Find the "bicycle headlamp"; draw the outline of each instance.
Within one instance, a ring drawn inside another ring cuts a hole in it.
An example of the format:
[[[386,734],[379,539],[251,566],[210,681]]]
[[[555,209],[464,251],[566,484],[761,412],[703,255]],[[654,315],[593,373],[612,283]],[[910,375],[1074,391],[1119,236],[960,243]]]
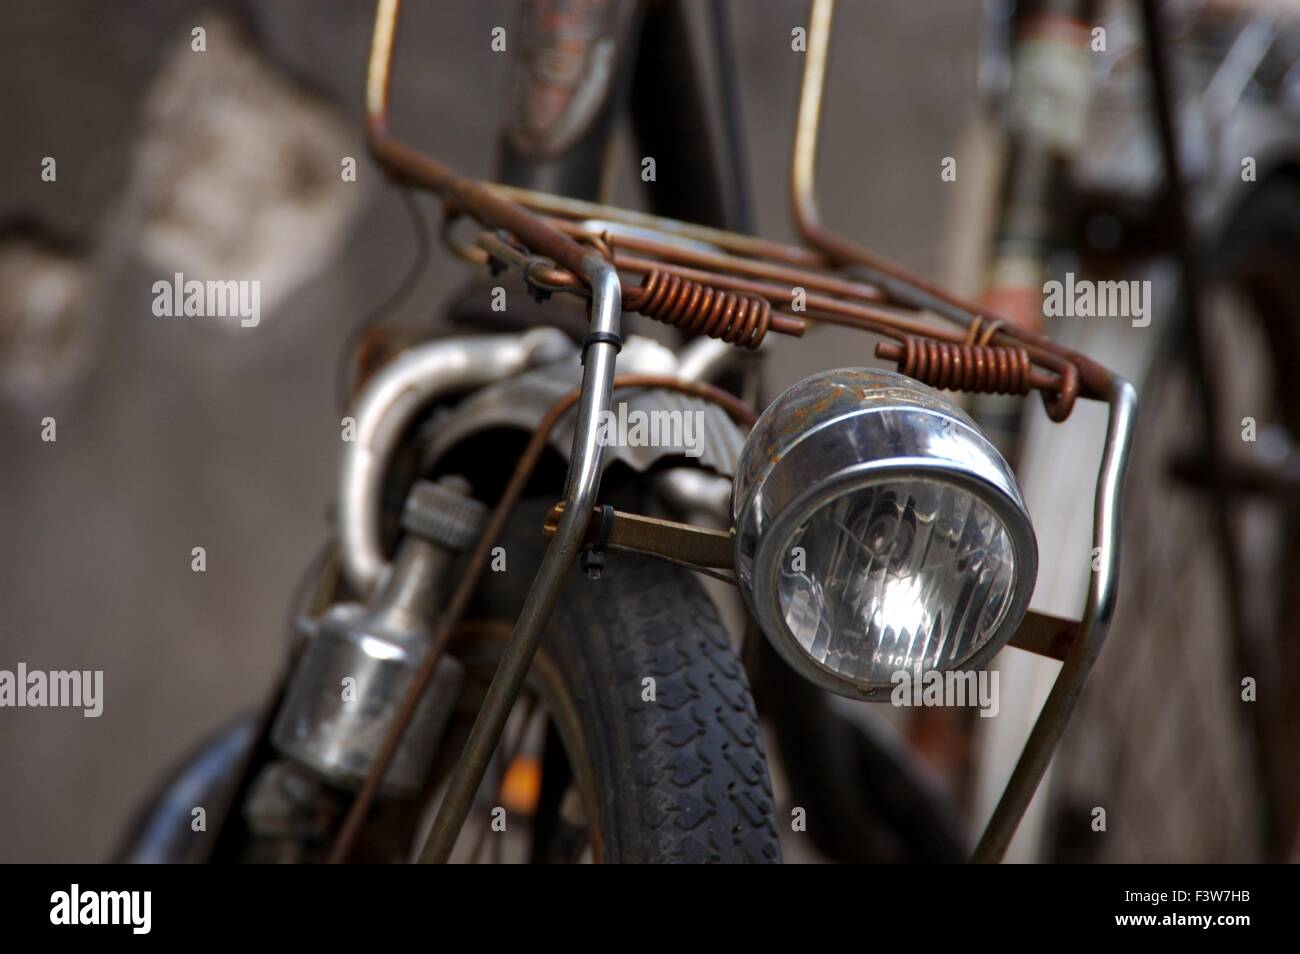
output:
[[[1010,638],[1026,612],[1036,577],[1037,547],[1031,523],[1009,467],[968,416],[934,390],[894,372],[870,369],[839,369],[811,376],[780,395],[763,413],[748,438],[738,464],[733,493],[736,569],[740,588],[758,624],[787,662],[818,684],[841,695],[870,699],[887,698],[899,670],[917,677],[929,671],[976,668],[991,658]]]

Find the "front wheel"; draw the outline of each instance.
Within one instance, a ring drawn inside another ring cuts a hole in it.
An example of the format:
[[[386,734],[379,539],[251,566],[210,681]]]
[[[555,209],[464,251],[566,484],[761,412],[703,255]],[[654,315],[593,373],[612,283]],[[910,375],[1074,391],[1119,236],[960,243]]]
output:
[[[754,705],[744,670],[715,609],[698,582],[684,570],[654,561],[611,553],[600,580],[590,580],[575,569],[565,585],[520,698],[452,860],[482,860],[511,851],[532,861],[578,860],[643,863],[779,862],[772,790]],[[466,627],[454,650],[472,677],[462,699],[460,732],[450,732],[454,752],[494,668],[543,550],[539,529],[546,508],[524,504],[506,541],[507,572],[487,574],[478,603],[479,620]],[[510,814],[526,820],[524,836],[493,837],[512,830]]]
[[[695,579],[678,567],[612,554],[599,582],[571,573],[451,860],[626,863],[779,862],[770,780],[752,697],[743,668],[714,607]],[[180,862],[190,860],[323,861],[354,792],[334,788],[278,759],[250,722],[208,744],[151,806],[120,856],[123,860]],[[506,572],[487,572],[472,618],[459,628],[451,649],[465,668],[466,678],[435,764],[430,767],[434,799],[462,748],[541,557],[544,505],[524,503],[505,537]],[[377,806],[352,855],[358,861],[408,860],[426,837],[429,815],[416,801]],[[198,791],[205,804],[237,803],[212,836],[195,837],[189,825]]]

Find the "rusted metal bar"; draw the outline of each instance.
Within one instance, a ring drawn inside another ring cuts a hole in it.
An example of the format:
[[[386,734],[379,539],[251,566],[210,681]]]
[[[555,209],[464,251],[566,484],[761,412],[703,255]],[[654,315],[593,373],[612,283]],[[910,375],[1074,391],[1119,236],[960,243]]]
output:
[[[1032,388],[1055,393],[1061,388],[1061,380],[1056,376],[1033,371],[1028,351],[1022,347],[997,346],[947,342],[917,337],[910,337],[901,344],[883,342],[877,345],[876,356],[898,362],[900,372],[941,390],[956,390],[975,393],[1025,394]]]
[[[615,511],[610,514],[604,540],[600,540],[602,524],[606,517],[600,508],[595,508],[583,539],[585,545],[599,544],[610,549],[669,559],[676,563],[709,568],[732,569],[734,565],[734,540],[731,533],[637,514]],[[559,503],[549,512],[544,527],[544,533],[548,541],[554,534],[564,511],[564,503]]]
[[[689,278],[665,265],[649,263],[640,285],[622,284],[624,307],[683,330],[687,333],[716,338],[753,349],[759,346],[768,330],[797,337],[804,334],[807,325],[801,319],[773,311],[766,297],[737,295],[713,279],[720,277],[711,273],[699,273],[699,279]],[[585,289],[570,272],[515,247],[494,233],[484,232],[477,237],[476,244],[489,254],[488,263],[508,264],[520,270],[527,281],[539,289],[582,293]]]
[[[878,346],[877,356],[901,362],[900,371],[939,388],[977,392],[1023,393],[1019,386],[990,388],[981,368],[998,366],[1010,348],[1054,370],[1046,372],[1023,371],[1014,379],[1044,393],[1050,415],[1055,421],[1067,417],[1077,395],[1076,371],[1069,362],[1038,346],[969,344],[969,334],[905,317],[855,301],[805,291],[806,287],[827,289],[869,302],[882,298],[875,288],[794,267],[754,261],[677,246],[639,236],[613,238],[607,235],[601,237],[616,267],[647,276],[641,287],[625,286],[625,295],[631,296],[627,306],[696,334],[725,337],[714,333],[716,319],[698,307],[675,308],[674,301],[717,301],[716,296],[704,297],[713,288],[731,289],[791,306],[801,291],[808,318],[861,329],[896,338],[904,347]],[[492,233],[482,233],[476,243],[495,258],[524,270],[532,282],[554,290],[574,290],[578,284],[565,270],[546,266]],[[961,345],[971,355],[963,373],[934,379],[915,373],[916,365],[907,358],[907,348],[921,340],[935,342],[939,357],[934,366],[948,366],[963,359],[950,345]],[[678,292],[667,308],[671,319],[644,307],[644,288],[659,281],[661,272],[696,283]],[[805,324],[792,316],[772,313],[770,329],[801,336]],[[615,246],[628,246],[674,258],[674,263],[623,254]],[[598,237],[582,227],[557,223],[567,234],[590,239]],[[751,278],[737,278],[733,272],[784,279],[795,284],[787,286]],[[749,339],[751,348],[762,342],[762,333]],[[989,332],[997,332],[997,323],[989,323]],[[714,306],[714,317],[724,306]],[[700,268],[675,262],[695,263]]]
[[[829,28],[830,1],[816,0],[796,139],[793,181],[796,223],[814,251],[664,219],[497,186],[458,176],[446,166],[391,137],[387,121],[389,79],[400,0],[380,0],[368,81],[368,139],[373,156],[394,177],[441,194],[453,215],[468,213],[482,223],[512,234],[531,254],[551,260],[557,268],[541,272],[533,265],[534,278],[561,287],[581,280],[582,263],[591,250],[572,236],[589,230],[580,222],[549,221],[526,210],[520,201],[552,214],[572,217],[601,216],[677,238],[712,244],[734,255],[687,248],[641,235],[618,235],[612,241],[631,249],[657,253],[677,264],[741,275],[870,300],[883,296],[892,303],[928,310],[960,325],[996,324],[998,318],[924,283],[818,224],[813,197],[817,122],[828,42],[822,34]],[[1060,375],[1056,392],[1043,388],[1049,414],[1056,421],[1069,415],[1081,379],[1086,395],[1104,400],[1109,381],[1104,369],[1048,340],[1003,329],[991,343],[1024,347],[1035,362]],[[704,294],[715,285],[698,275],[689,279],[702,287],[673,293],[673,301],[696,303],[671,312],[688,328],[700,328],[749,347],[761,342],[763,321],[737,326],[720,316],[740,311],[744,300]],[[821,319],[884,333],[906,319],[883,312],[866,315],[860,306],[832,301],[822,303]],[[809,270],[852,264],[868,266],[877,288]],[[790,334],[802,333],[802,323],[794,316],[771,314],[765,326]],[[951,341],[943,330],[912,323],[906,332]],[[665,274],[685,278],[681,271],[663,268]]]
[[[513,233],[533,251],[548,257],[581,277],[589,250],[526,209],[494,192],[478,181],[456,175],[449,167],[393,138],[388,131],[387,117],[391,66],[397,23],[400,12],[400,0],[379,0],[368,74],[367,97],[367,139],[372,156],[391,174],[400,179],[429,189],[462,207],[481,222]]]
[[[1019,628],[1008,644],[1033,653],[1061,661],[1066,659],[1071,648],[1080,635],[1082,625],[1079,621],[1067,619],[1031,610],[1026,615]]]
[[[812,268],[826,268],[829,263],[823,255],[807,247],[787,244],[611,206],[526,190],[490,182],[487,186],[500,195],[536,211],[573,220],[605,221],[656,232],[678,239],[715,246],[730,252],[759,259],[800,265]]]
[[[969,302],[923,280],[822,225],[816,203],[815,172],[820,115],[829,48],[834,0],[812,0],[803,78],[793,150],[791,184],[792,208],[796,229],[807,244],[821,252],[832,265],[861,269],[869,280],[896,301],[940,315],[966,328],[976,322],[997,323],[1000,329],[989,344],[1025,345],[1036,361],[1047,354],[1075,366],[1085,397],[1108,402],[1112,390],[1110,371],[1090,359],[1037,334],[1005,323],[1002,317],[973,302]],[[1063,420],[1073,406],[1072,398],[1048,408],[1054,420]]]
[[[818,268],[749,256],[744,256],[679,244],[643,234],[605,232],[601,235],[612,247],[654,255],[668,261],[726,274],[745,275],[773,282],[808,288],[859,299],[871,303],[885,302],[889,298],[876,287],[826,272],[824,264]],[[573,237],[594,235],[593,229],[582,223],[567,223],[556,219],[556,227]]]

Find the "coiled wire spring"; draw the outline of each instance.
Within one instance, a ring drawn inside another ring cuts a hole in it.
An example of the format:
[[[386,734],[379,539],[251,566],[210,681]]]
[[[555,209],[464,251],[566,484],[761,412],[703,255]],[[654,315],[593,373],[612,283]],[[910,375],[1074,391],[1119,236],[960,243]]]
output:
[[[646,273],[634,294],[625,296],[624,307],[679,329],[689,335],[703,335],[753,350],[759,348],[771,323],[771,306],[767,300],[710,287],[668,272],[653,270]]]
[[[1022,348],[950,342],[909,336],[902,343],[882,342],[877,347],[877,356],[898,362],[899,372],[940,390],[956,390],[976,393],[1027,394],[1032,385],[1032,362],[1028,351]]]

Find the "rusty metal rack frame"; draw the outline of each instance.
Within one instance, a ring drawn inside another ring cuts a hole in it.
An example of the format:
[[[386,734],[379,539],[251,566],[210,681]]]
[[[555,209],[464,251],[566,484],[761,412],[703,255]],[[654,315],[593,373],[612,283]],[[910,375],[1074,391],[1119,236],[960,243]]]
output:
[[[691,333],[754,350],[769,332],[800,336],[811,322],[841,324],[878,334],[877,356],[899,362],[899,371],[940,389],[1024,394],[1039,390],[1051,420],[1065,421],[1079,398],[1107,403],[1108,425],[1095,489],[1093,545],[1100,557],[1079,622],[1030,613],[1011,643],[1064,662],[974,854],[975,862],[1000,860],[1052,756],[1105,638],[1113,612],[1118,578],[1121,491],[1137,404],[1131,384],[1087,358],[914,277],[821,224],[815,201],[816,154],[834,0],[812,0],[793,153],[792,192],[794,222],[804,245],[790,245],[596,204],[466,178],[392,136],[388,123],[389,90],[400,0],[378,0],[367,84],[367,138],[372,155],[393,180],[438,194],[445,207],[444,242],[467,263],[517,271],[535,295],[576,294],[590,299],[590,326],[582,348],[582,385],[550,409],[524,452],[433,638],[432,645],[334,845],[330,861],[345,861],[416,703],[471,599],[489,554],[555,425],[576,404],[577,414],[565,497],[547,522],[549,545],[433,823],[421,861],[447,861],[521,687],[568,570],[587,541],[603,461],[595,424],[617,387],[664,387],[715,402],[741,424],[752,424],[754,412],[733,396],[709,385],[680,379],[615,375],[623,310],[637,312]],[[623,515],[629,540],[690,534],[690,526],[627,526],[635,515]],[[701,538],[694,552],[714,555],[697,562],[718,564],[718,540]],[[467,236],[456,225],[466,219],[474,223]]]

